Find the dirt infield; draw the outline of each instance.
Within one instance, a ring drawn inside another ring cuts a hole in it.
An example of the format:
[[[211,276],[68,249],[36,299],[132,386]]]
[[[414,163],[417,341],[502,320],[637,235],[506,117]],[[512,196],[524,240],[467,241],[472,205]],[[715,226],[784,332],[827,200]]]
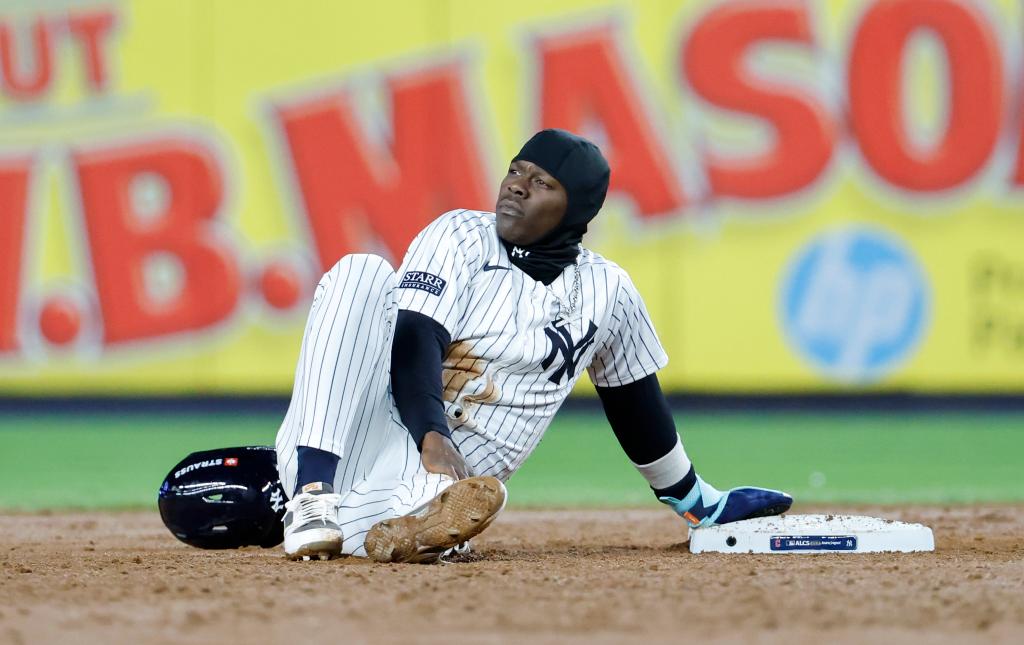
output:
[[[478,643],[529,639],[531,645],[548,642],[806,642],[825,639],[835,642],[1024,642],[1024,506],[940,508],[847,508],[842,510],[922,522],[935,528],[937,551],[933,554],[864,556],[805,556],[691,555],[683,543],[686,534],[674,516],[661,509],[625,511],[508,511],[474,543],[475,553],[467,562],[437,566],[379,565],[356,559],[307,563],[287,563],[276,549],[205,552],[180,544],[166,532],[155,513],[0,515],[0,643],[162,643],[267,642],[290,643],[433,642]]]

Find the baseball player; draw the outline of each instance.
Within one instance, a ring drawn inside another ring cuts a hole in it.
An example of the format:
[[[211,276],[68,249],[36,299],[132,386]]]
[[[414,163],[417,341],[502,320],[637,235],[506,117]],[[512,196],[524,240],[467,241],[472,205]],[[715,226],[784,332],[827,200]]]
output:
[[[380,561],[430,562],[482,531],[505,505],[505,482],[529,456],[585,368],[597,389],[608,419],[622,447],[658,497],[694,527],[781,513],[793,502],[784,492],[749,487],[720,491],[700,479],[684,450],[655,373],[668,362],[638,291],[622,268],[582,246],[582,237],[603,204],[611,171],[596,145],[564,130],[543,130],[530,139],[512,161],[500,186],[494,213],[458,209],[441,215],[414,239],[398,271],[375,255],[347,255],[324,275],[316,289],[304,336],[290,405],[277,437],[278,467],[285,490],[293,493],[284,518],[284,549],[290,559],[328,558],[347,553]]]

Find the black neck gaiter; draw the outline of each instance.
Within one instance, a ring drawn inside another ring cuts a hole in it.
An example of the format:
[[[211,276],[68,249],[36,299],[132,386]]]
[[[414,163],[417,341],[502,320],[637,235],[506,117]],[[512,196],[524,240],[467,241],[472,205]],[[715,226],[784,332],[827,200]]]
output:
[[[505,248],[512,263],[534,279],[547,285],[552,283],[561,274],[565,267],[573,263],[578,255],[583,234],[567,231],[566,239],[554,239],[548,243],[540,242],[524,247],[519,247],[501,238],[501,242]]]
[[[501,240],[513,264],[535,279],[547,285],[552,283],[566,267],[575,262],[583,236],[589,223],[601,208],[607,191],[610,175],[609,166],[597,146],[583,138],[563,130],[549,129],[535,134],[512,161],[525,160],[535,164],[557,179],[567,192],[567,211],[558,225],[540,240],[528,246],[519,247],[505,240]]]

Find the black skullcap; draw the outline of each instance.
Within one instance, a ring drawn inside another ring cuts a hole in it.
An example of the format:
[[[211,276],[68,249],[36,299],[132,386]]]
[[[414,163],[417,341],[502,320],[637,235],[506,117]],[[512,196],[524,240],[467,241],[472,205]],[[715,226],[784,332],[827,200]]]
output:
[[[570,230],[585,232],[586,226],[602,207],[608,189],[610,174],[609,165],[596,145],[581,137],[562,129],[546,129],[535,134],[522,148],[512,161],[520,160],[532,162],[557,179],[567,192],[568,202],[565,215],[555,232]]]

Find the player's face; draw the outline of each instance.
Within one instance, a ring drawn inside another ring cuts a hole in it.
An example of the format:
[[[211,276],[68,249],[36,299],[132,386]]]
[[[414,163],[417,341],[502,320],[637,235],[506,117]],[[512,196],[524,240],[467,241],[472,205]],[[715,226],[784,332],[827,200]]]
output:
[[[567,194],[565,188],[553,177],[537,165],[527,161],[519,160],[513,162],[501,184],[495,209],[499,236],[512,244],[527,246],[541,239],[561,222],[567,207]]]

